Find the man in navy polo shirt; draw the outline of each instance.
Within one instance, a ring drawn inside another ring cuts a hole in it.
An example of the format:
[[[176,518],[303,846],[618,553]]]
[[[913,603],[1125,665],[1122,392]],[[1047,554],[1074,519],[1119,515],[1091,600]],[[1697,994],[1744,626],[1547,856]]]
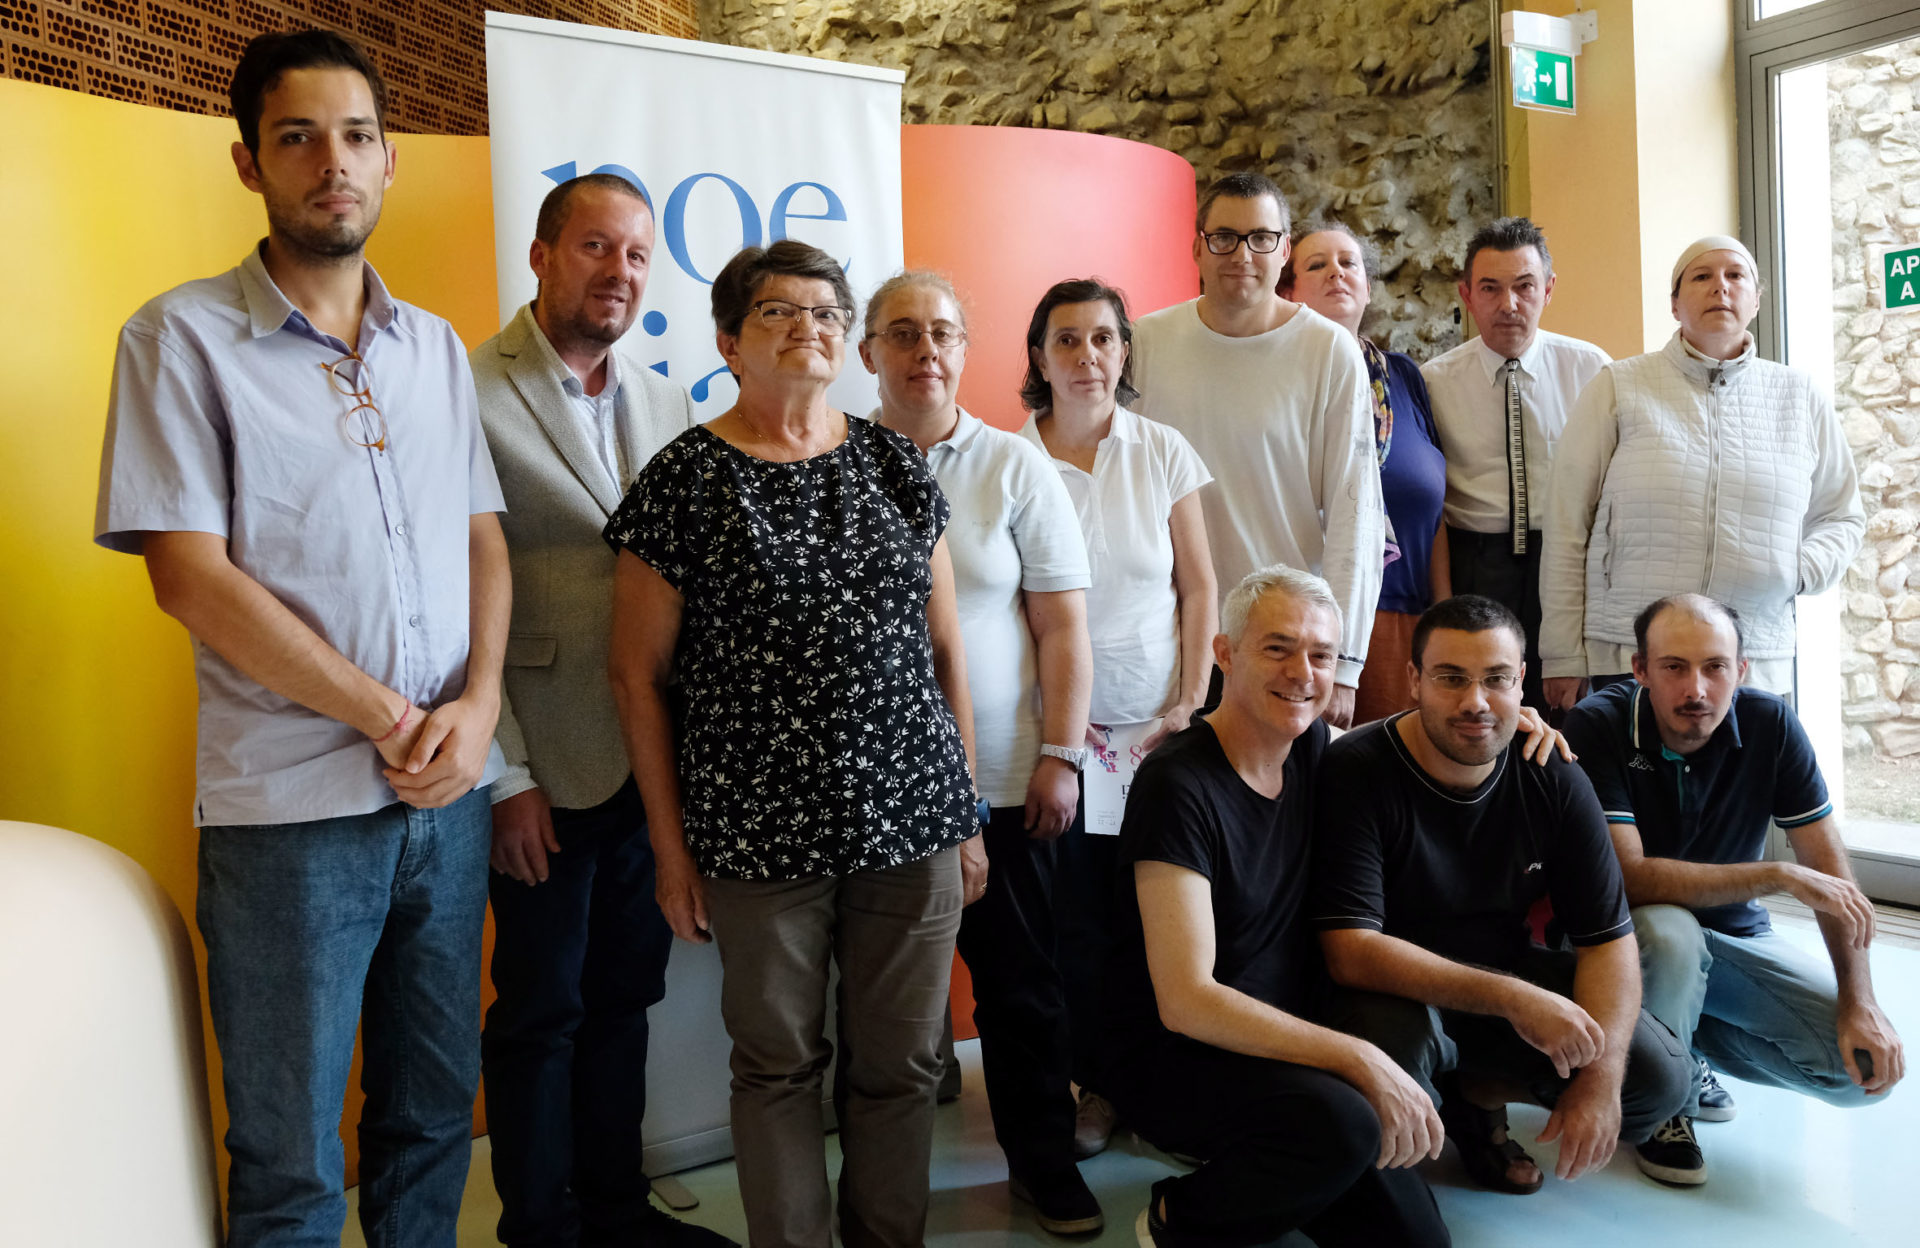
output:
[[[1746,668],[1737,613],[1711,598],[1689,594],[1660,599],[1637,617],[1633,680],[1591,694],[1570,712],[1564,728],[1602,803],[1622,870],[1640,947],[1645,1005],[1700,1058],[1698,1084],[1688,1106],[1637,1151],[1642,1171],[1670,1183],[1703,1183],[1706,1171],[1690,1119],[1726,1120],[1734,1116],[1732,1100],[1713,1078],[1714,1067],[1750,1081],[1791,1088],[1841,1106],[1864,1105],[1888,1091],[1904,1074],[1902,1043],[1874,998],[1867,959],[1875,924],[1871,905],[1852,880],[1846,852],[1810,742],[1792,710],[1776,695],[1740,686]],[[1777,936],[1757,898],[1776,891],[1790,894],[1816,912],[1831,967]],[[1786,831],[1798,863],[1762,862],[1770,822]]]

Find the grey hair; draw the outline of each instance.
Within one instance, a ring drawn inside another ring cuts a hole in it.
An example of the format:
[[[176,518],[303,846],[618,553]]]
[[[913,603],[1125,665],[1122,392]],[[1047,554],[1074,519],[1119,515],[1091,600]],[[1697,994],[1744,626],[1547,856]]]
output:
[[[959,314],[960,327],[963,331],[967,328],[965,305],[950,279],[937,271],[908,269],[891,276],[872,292],[867,302],[863,328],[865,337],[871,337],[880,331],[879,318],[885,303],[893,295],[906,289],[923,288],[935,290],[947,296],[951,300]]]
[[[1221,610],[1221,626],[1231,645],[1237,646],[1243,637],[1249,616],[1255,604],[1271,592],[1280,592],[1301,603],[1325,609],[1334,616],[1337,630],[1344,627],[1341,609],[1328,583],[1321,577],[1276,562],[1251,572],[1238,583],[1228,595]]]

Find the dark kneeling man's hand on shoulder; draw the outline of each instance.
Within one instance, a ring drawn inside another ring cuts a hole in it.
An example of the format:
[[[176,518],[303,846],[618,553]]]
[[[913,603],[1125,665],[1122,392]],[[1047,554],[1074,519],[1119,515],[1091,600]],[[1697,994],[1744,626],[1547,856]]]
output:
[[[493,871],[508,875],[528,886],[546,882],[549,872],[547,855],[562,851],[553,827],[550,804],[543,790],[536,786],[496,802],[492,806],[492,844],[490,864]]]
[[[1533,707],[1521,706],[1517,720],[1516,735],[1523,738],[1522,755],[1537,765],[1545,765],[1556,750],[1566,763],[1578,760],[1565,736],[1557,729],[1549,725]]]

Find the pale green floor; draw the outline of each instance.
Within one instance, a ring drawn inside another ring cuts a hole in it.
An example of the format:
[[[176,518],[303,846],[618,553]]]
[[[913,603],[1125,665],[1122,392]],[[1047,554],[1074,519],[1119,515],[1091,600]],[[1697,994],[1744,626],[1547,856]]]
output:
[[[1920,1245],[1920,1076],[1878,1107],[1841,1111],[1793,1094],[1727,1081],[1740,1106],[1736,1121],[1698,1127],[1711,1171],[1706,1186],[1689,1190],[1668,1189],[1641,1176],[1624,1147],[1606,1170],[1569,1185],[1553,1180],[1531,1197],[1501,1196],[1469,1187],[1451,1149],[1425,1169],[1457,1244],[1529,1248],[1641,1248],[1788,1245]],[[1108,1229],[1096,1239],[1068,1241],[1049,1236],[1009,1204],[1003,1159],[994,1143],[979,1076],[977,1042],[960,1045],[967,1089],[959,1102],[941,1108],[937,1124],[929,1243],[956,1248],[1011,1244],[1134,1244],[1133,1224],[1151,1182],[1172,1171],[1169,1163],[1125,1135],[1108,1153],[1083,1164],[1083,1172],[1106,1209]],[[1876,945],[1874,962],[1879,998],[1920,1061],[1920,951]],[[731,1163],[719,1163],[678,1176],[702,1203],[686,1217],[744,1242],[745,1230]],[[459,1237],[460,1248],[491,1246],[499,1206],[489,1176],[487,1140],[477,1140]],[[1550,1171],[1555,1149],[1530,1143],[1547,1118],[1544,1110],[1516,1105],[1511,1112],[1515,1134]],[[1810,924],[1783,918],[1777,926],[1791,938],[1819,945]],[[342,1247],[364,1244],[351,1216]],[[835,1139],[825,1140],[830,1174],[839,1164]]]

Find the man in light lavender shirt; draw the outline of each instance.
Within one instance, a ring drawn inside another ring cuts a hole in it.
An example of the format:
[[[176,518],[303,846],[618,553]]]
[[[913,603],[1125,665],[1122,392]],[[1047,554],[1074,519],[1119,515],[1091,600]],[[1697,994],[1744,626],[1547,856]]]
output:
[[[446,322],[393,299],[361,254],[395,170],[378,73],[360,49],[335,34],[307,31],[262,35],[247,46],[232,83],[238,177],[266,202],[269,236],[234,271],[174,288],[137,311],[120,335],[105,443],[95,540],[144,557],[159,605],[192,634],[200,701],[195,822],[200,828],[198,922],[208,949],[210,1001],[229,1111],[228,1245],[338,1245],[345,1214],[339,1122],[358,1021],[365,1021],[360,1215],[369,1246],[453,1245],[479,1070],[480,966],[490,832],[487,787],[502,765],[493,741],[510,596],[499,487],[485,446],[462,345]]]

